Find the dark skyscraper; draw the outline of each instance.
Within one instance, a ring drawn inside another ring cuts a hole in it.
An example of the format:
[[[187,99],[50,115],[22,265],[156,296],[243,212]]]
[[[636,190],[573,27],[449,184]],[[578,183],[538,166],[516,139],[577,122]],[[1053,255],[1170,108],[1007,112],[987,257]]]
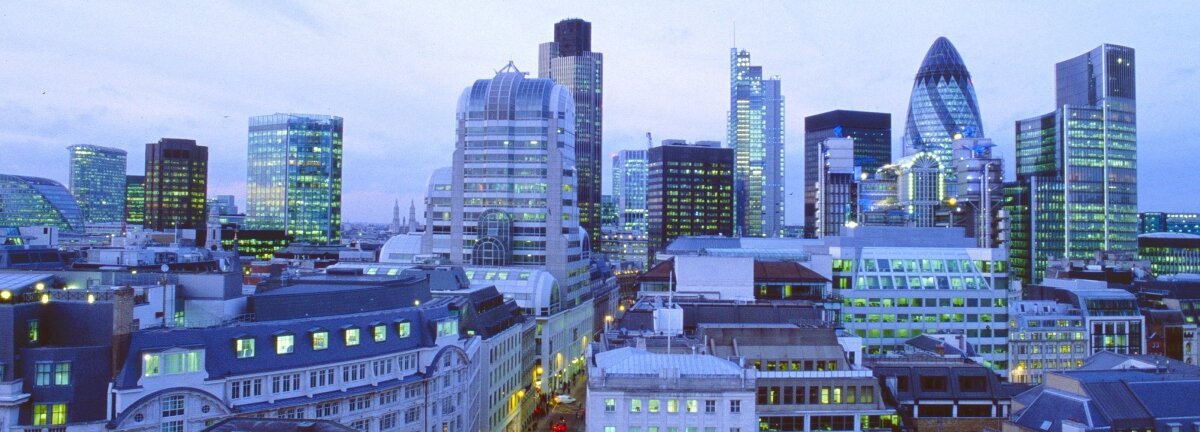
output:
[[[861,169],[862,173],[874,174],[880,167],[891,163],[891,114],[885,113],[837,110],[811,116],[805,118],[805,171],[804,175],[805,207],[805,234],[810,237],[815,232],[816,202],[816,185],[820,174],[819,165],[820,143],[827,138],[846,137],[854,139],[854,166]]]
[[[1135,58],[1133,48],[1107,44],[1056,65],[1056,111],[1044,115],[1016,122],[1017,182],[1006,189],[1013,194],[1005,199],[1011,219],[1011,261],[1016,275],[1029,282],[1041,281],[1048,260],[1056,258],[1087,259],[1102,251],[1137,254],[1138,215],[1137,208]]]
[[[207,184],[208,148],[197,145],[195,140],[165,138],[156,143],[146,144],[145,171],[145,225],[147,229],[165,231],[177,228],[197,230],[197,242],[203,242],[207,208]]]
[[[957,179],[953,172],[952,151],[952,140],[959,138],[984,138],[980,112],[970,74],[956,48],[944,37],[940,37],[930,47],[915,77],[910,99],[910,103],[903,140],[903,155],[907,156],[924,151],[934,153],[946,173],[944,180],[948,188],[952,188]]]
[[[539,77],[552,79],[570,89],[575,103],[575,152],[574,156],[578,177],[578,202],[580,226],[588,232],[593,250],[599,250],[601,224],[600,215],[602,184],[603,54],[590,51],[591,23],[580,19],[568,19],[555,24],[555,41],[541,44],[539,48]]]
[[[700,141],[690,145],[681,140],[664,140],[662,145],[649,149],[648,180],[648,253],[652,263],[655,254],[679,236],[702,235],[733,235],[733,211],[734,203],[733,184],[734,154],[733,149],[720,147],[720,142]]]

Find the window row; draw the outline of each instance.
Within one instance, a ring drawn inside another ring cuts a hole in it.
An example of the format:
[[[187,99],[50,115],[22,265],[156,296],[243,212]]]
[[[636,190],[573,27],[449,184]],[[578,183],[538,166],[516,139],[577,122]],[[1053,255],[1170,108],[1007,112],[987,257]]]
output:
[[[256,338],[251,336],[237,337],[234,341],[234,348],[237,359],[254,358],[256,354]],[[274,335],[274,350],[277,355],[291,354],[295,352],[296,335],[289,333],[282,332]],[[309,332],[311,345],[314,351],[328,349],[330,341],[329,331],[321,329],[316,329]],[[356,346],[360,344],[363,336],[360,328],[348,326],[342,329],[342,337],[345,347]],[[376,343],[385,342],[389,336],[388,326],[383,324],[376,324],[369,327],[370,332],[368,336]],[[403,339],[411,336],[411,323],[407,321],[400,321],[395,323],[395,333],[397,337]]]

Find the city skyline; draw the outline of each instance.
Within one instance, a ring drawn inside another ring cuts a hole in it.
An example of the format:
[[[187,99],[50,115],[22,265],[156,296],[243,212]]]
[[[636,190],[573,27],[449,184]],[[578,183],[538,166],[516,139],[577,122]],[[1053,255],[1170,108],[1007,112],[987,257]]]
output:
[[[266,112],[320,112],[346,118],[345,221],[387,222],[391,209],[376,202],[423,200],[432,169],[446,165],[453,145],[453,111],[462,84],[500,68],[511,59],[524,71],[535,70],[539,44],[553,37],[553,23],[575,16],[592,22],[593,48],[606,54],[605,173],[612,172],[608,156],[620,150],[645,148],[644,133],[650,131],[657,138],[722,139],[728,102],[727,50],[735,45],[732,22],[739,21],[736,44],[787,81],[786,141],[802,143],[804,117],[839,108],[892,113],[894,156],[900,152],[900,132],[914,73],[931,43],[942,35],[952,41],[971,69],[985,129],[1012,174],[1014,121],[1044,114],[1056,63],[1107,42],[1138,49],[1142,108],[1139,113],[1139,210],[1144,211],[1196,211],[1193,200],[1177,199],[1200,191],[1182,157],[1192,139],[1185,125],[1200,96],[1200,53],[1176,48],[1174,41],[1191,39],[1198,8],[1190,4],[1113,14],[1103,7],[1085,11],[1067,4],[1026,6],[996,3],[944,10],[928,4],[857,18],[853,23],[824,19],[839,9],[823,5],[702,5],[680,20],[678,3],[636,7],[635,15],[594,4],[547,7],[528,14],[486,4],[452,18],[436,8],[366,6],[347,12],[317,4],[209,5],[197,9],[195,22],[177,22],[169,5],[45,5],[7,10],[0,35],[14,43],[0,48],[0,56],[23,66],[0,71],[11,87],[0,100],[7,122],[0,124],[0,152],[23,156],[0,161],[1,173],[47,177],[67,185],[69,161],[61,148],[82,142],[129,151],[129,167],[142,166],[142,146],[163,137],[188,138],[211,148],[209,195],[234,194],[244,206],[247,118]],[[798,224],[802,212],[802,145],[787,148],[787,224]],[[525,30],[493,38],[466,30],[487,22],[489,15]],[[938,26],[901,26],[934,12],[963,17]],[[310,58],[306,43],[321,45],[335,60]],[[123,26],[74,25],[87,17],[89,22],[129,23]],[[285,75],[278,74],[274,64],[300,64]],[[966,17],[1007,15],[1021,19],[970,20]],[[1143,31],[1149,21],[1173,33]],[[862,28],[889,30],[864,34]],[[472,43],[465,51],[448,49]]]

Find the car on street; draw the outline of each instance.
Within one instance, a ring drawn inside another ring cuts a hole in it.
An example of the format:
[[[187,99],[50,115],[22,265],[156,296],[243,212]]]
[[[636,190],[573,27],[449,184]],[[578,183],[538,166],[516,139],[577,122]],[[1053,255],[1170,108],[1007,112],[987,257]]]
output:
[[[577,402],[577,400],[571,396],[566,394],[556,396],[556,402],[564,404],[571,404]]]

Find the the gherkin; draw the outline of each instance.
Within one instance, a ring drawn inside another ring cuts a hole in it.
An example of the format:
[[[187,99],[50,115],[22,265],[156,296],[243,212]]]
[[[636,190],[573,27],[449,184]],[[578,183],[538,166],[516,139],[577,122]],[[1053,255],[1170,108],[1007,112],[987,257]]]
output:
[[[972,137],[980,138],[984,136],[980,112],[970,74],[958,52],[948,39],[940,37],[930,47],[914,79],[903,139],[903,151],[905,156],[925,151],[934,154],[941,162],[943,167],[952,167],[952,141],[957,138]],[[957,181],[953,172],[948,170],[945,177],[946,184],[953,184]]]

